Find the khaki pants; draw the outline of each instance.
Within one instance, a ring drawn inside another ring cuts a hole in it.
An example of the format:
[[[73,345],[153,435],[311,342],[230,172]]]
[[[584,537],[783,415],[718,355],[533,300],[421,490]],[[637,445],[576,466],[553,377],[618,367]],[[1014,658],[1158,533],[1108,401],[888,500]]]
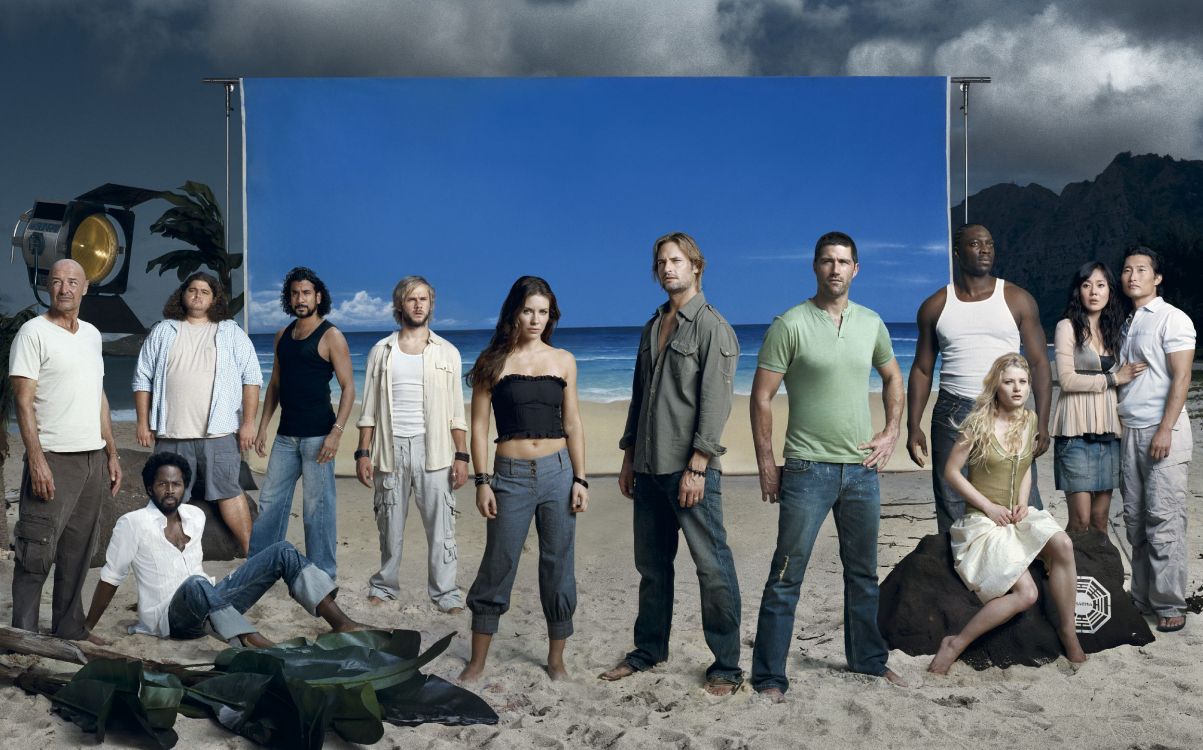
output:
[[[54,568],[51,634],[60,638],[77,640],[87,636],[82,590],[96,543],[101,505],[109,487],[107,459],[104,449],[94,451],[70,453],[45,452],[45,456],[53,477],[55,488],[53,500],[46,501],[33,495],[27,463],[23,472],[19,516],[16,526],[16,557],[12,585],[13,612],[12,623],[15,628],[37,632],[39,625],[41,593],[52,564]]]
[[[1151,612],[1160,617],[1174,617],[1184,614],[1187,579],[1187,544],[1186,533],[1189,461],[1192,455],[1192,439],[1190,422],[1184,410],[1175,423],[1169,456],[1156,462],[1148,460],[1148,448],[1158,426],[1123,429],[1121,489],[1127,538],[1132,548],[1132,569],[1131,592],[1134,604],[1143,612]]]
[[[411,496],[420,513],[428,541],[428,594],[433,602],[443,610],[464,606],[463,597],[457,585],[457,547],[455,537],[455,498],[450,486],[450,468],[425,471],[425,446],[424,435],[406,438],[393,437],[395,472],[387,473],[377,471],[375,475],[374,512],[378,528],[381,553],[381,567],[369,580],[369,595],[394,600],[399,594],[399,570],[404,544],[404,530]]]

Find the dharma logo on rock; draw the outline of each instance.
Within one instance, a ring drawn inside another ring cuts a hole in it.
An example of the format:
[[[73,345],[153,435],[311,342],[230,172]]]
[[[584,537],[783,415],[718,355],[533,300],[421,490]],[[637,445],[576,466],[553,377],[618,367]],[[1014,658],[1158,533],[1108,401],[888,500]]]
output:
[[[1089,576],[1077,576],[1075,615],[1075,630],[1080,633],[1095,633],[1111,619],[1111,596],[1108,590],[1093,577]]]

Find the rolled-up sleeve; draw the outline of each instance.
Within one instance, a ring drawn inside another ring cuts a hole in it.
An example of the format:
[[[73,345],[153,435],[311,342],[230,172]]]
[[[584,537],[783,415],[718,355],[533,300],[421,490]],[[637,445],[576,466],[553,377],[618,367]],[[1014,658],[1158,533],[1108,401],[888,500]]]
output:
[[[1167,354],[1194,349],[1196,345],[1196,330],[1189,316],[1180,310],[1176,310],[1167,317],[1163,340],[1163,351]]]
[[[450,406],[450,429],[467,431],[468,427],[465,414],[463,387],[462,366],[461,356],[455,347],[448,347],[450,351],[449,359],[452,365],[453,380],[454,384],[451,389],[450,397],[452,402]]]
[[[727,451],[720,443],[723,430],[730,414],[733,395],[733,382],[739,354],[738,340],[728,324],[716,315],[701,343],[704,360],[701,364],[697,426],[692,445],[694,449],[710,456],[721,456]]]
[[[263,378],[257,355],[249,337],[242,329],[235,326],[234,338],[235,360],[240,370],[242,385],[262,386]]]
[[[376,427],[376,413],[378,406],[379,393],[380,363],[385,347],[377,345],[370,350],[366,366],[360,418],[357,423],[357,428]]]
[[[153,328],[144,341],[140,349],[132,381],[132,391],[137,392],[153,392],[153,382],[155,371],[156,356],[163,334],[164,324],[159,324]]]
[[[645,369],[643,360],[645,350],[644,343],[648,336],[648,331],[646,327],[641,337],[632,380],[631,397],[627,417],[622,436],[619,442],[619,449],[624,451],[634,446],[637,434],[638,421],[643,399],[645,394],[645,386],[642,376]]]
[[[114,586],[120,586],[127,576],[137,550],[135,531],[128,516],[121,516],[114,526],[106,552],[104,565],[99,576],[101,580]]]

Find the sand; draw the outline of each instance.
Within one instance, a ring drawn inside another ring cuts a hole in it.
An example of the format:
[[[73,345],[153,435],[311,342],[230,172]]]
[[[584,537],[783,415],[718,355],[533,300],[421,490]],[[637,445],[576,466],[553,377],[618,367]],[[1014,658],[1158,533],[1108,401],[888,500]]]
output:
[[[889,665],[912,685],[905,689],[845,671],[842,628],[842,587],[834,527],[830,521],[822,529],[808,570],[787,670],[792,683],[786,704],[774,705],[745,690],[729,698],[711,698],[700,687],[710,657],[702,637],[695,572],[686,550],[680,551],[671,661],[615,684],[595,679],[630,650],[638,580],[632,561],[629,502],[618,493],[615,479],[598,476],[591,488],[591,509],[578,523],[577,564],[580,601],[566,657],[573,681],[553,684],[544,674],[545,630],[537,594],[535,539],[532,535],[483,681],[475,688],[501,715],[498,726],[401,728],[388,725],[381,747],[428,748],[645,748],[921,747],[926,748],[996,747],[1187,748],[1203,745],[1203,619],[1190,614],[1186,629],[1139,648],[1126,646],[1097,654],[1076,674],[1064,659],[1040,668],[1015,667],[978,672],[958,663],[947,678],[926,675],[927,658],[891,652]],[[452,680],[468,657],[469,617],[440,614],[425,597],[425,539],[417,519],[407,529],[402,579],[409,582],[398,603],[374,607],[366,602],[366,581],[379,557],[369,491],[351,478],[339,478],[339,602],[353,617],[385,626],[419,629],[426,643],[453,630],[461,635],[428,669]],[[743,666],[749,668],[758,606],[776,532],[776,510],[761,503],[754,476],[726,476],[723,483],[725,519],[742,589]],[[928,472],[893,472],[882,476],[881,576],[935,526]],[[0,747],[60,748],[94,744],[94,739],[50,713],[47,699],[29,696],[0,675]],[[123,634],[134,618],[135,585],[125,583],[97,630],[123,652],[183,662],[206,662],[221,648],[215,639],[179,642]],[[277,587],[248,614],[273,639],[316,634],[324,630]],[[468,589],[483,550],[484,523],[475,510],[471,486],[459,490],[460,586]],[[621,406],[589,405],[586,418],[594,474],[606,473],[625,409]],[[181,747],[251,747],[209,721],[179,718]],[[1192,471],[1190,593],[1203,585],[1203,513],[1199,505],[1201,460]],[[1054,516],[1065,523],[1064,501],[1052,487],[1052,452],[1040,459],[1041,490]],[[727,433],[733,459],[752,452],[730,436],[747,429],[746,399],[736,405]],[[0,619],[9,620],[11,561],[0,562]],[[288,539],[302,543],[299,497]],[[9,488],[19,473],[19,455],[5,467]],[[235,563],[210,563],[208,573],[223,576]],[[0,657],[0,667],[29,664],[30,658]],[[42,661],[37,668],[59,671],[75,667]],[[122,425],[119,440],[132,445],[132,430]],[[131,738],[109,735],[108,744],[119,747]],[[50,585],[46,586],[43,616],[48,624]],[[89,597],[97,575],[94,569],[86,587]]]

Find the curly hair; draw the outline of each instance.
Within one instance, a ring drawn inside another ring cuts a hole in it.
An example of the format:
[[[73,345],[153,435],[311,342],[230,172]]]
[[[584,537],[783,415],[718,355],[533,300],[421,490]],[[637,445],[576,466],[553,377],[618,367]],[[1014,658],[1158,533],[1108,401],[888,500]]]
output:
[[[1030,376],[1030,367],[1027,359],[1017,353],[1009,353],[1001,356],[995,360],[983,381],[983,387],[970,413],[958,428],[963,438],[968,440],[970,445],[969,464],[978,465],[984,461],[989,442],[994,433],[995,420],[999,413],[996,403],[997,393],[1005,371],[1010,368],[1020,368]],[[1002,442],[1004,450],[1022,453],[1022,448],[1029,438],[1028,431],[1030,410],[1025,407],[1015,411]]]
[[[226,291],[218,278],[212,274],[205,272],[200,271],[190,274],[168,298],[163,309],[163,318],[180,321],[186,319],[187,315],[183,300],[184,295],[192,283],[199,280],[208,284],[213,295],[213,301],[207,312],[208,319],[213,322],[220,322],[231,318]]]
[[[549,344],[557,322],[561,316],[556,298],[549,285],[544,279],[534,276],[522,276],[513,284],[502,305],[493,335],[488,345],[477,358],[473,366],[465,376],[465,380],[473,387],[493,388],[504,368],[505,361],[516,345],[520,335],[517,317],[529,296],[538,295],[546,297],[549,303],[548,321],[541,335],[542,342]]]
[[[165,466],[174,466],[181,471],[185,487],[191,483],[192,472],[187,460],[179,454],[172,452],[159,452],[151,455],[146,462],[141,472],[145,489],[150,492],[159,469]]]
[[[1114,356],[1118,355],[1122,341],[1121,331],[1126,315],[1124,298],[1112,272],[1104,263],[1092,261],[1084,264],[1078,269],[1068,290],[1068,301],[1064,317],[1070,321],[1074,332],[1076,345],[1081,347],[1090,339],[1091,332],[1087,313],[1082,303],[1081,287],[1096,270],[1101,272],[1108,287],[1108,300],[1099,316],[1099,327],[1104,351]]]
[[[317,315],[321,317],[327,316],[331,309],[331,302],[328,290],[323,281],[309,267],[294,267],[285,276],[281,294],[281,305],[283,310],[287,315],[296,316],[290,301],[291,284],[300,281],[307,281],[312,283],[320,298],[316,310]]]

